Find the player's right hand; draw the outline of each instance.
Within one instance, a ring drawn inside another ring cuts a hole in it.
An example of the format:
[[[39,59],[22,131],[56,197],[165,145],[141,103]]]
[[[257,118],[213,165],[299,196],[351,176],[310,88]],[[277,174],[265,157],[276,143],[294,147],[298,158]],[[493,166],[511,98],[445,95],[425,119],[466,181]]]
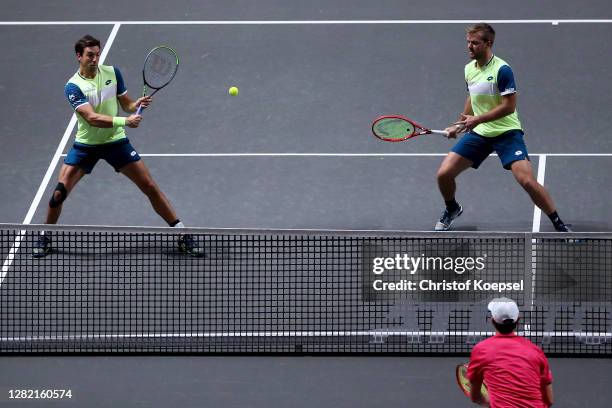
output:
[[[136,114],[131,114],[133,115],[128,116],[126,120],[126,125],[131,128],[137,128],[142,120],[144,118],[140,115]]]
[[[456,138],[458,134],[463,132],[465,129],[465,127],[462,122],[457,122],[455,123],[454,123],[450,126],[444,129],[448,134],[447,138],[452,139]]]
[[[447,138],[452,139],[456,138],[460,128],[458,128],[455,124],[444,129],[448,134]]]

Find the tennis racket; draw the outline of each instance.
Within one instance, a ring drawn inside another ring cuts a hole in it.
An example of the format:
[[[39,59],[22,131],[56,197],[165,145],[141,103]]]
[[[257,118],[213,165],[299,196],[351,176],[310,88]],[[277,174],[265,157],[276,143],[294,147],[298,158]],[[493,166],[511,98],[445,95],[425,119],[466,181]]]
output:
[[[382,116],[376,119],[372,125],[372,133],[378,138],[384,141],[397,142],[407,140],[417,136],[429,134],[439,134],[448,137],[448,132],[441,130],[435,130],[429,129],[405,117],[397,115],[391,115],[389,116]]]
[[[146,57],[142,72],[144,85],[143,86],[143,97],[147,95],[147,89],[154,91],[149,95],[152,96],[170,83],[176,74],[179,64],[179,58],[176,52],[172,48],[165,46],[157,46],[150,51]],[[144,108],[140,105],[137,112],[139,116]]]
[[[468,398],[471,398],[471,385],[469,380],[467,377],[468,364],[459,364],[456,368],[456,379],[459,387],[464,393]],[[488,396],[488,391],[484,381],[481,388],[481,393],[486,399]]]

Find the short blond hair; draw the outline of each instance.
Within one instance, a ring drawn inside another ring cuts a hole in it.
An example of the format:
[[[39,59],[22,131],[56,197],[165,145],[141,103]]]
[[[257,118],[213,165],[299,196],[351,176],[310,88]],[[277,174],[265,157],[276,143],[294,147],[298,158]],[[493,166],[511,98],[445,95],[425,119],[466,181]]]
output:
[[[470,34],[481,33],[481,38],[485,41],[487,41],[493,44],[495,37],[495,31],[492,26],[486,23],[477,23],[466,28],[466,33]]]

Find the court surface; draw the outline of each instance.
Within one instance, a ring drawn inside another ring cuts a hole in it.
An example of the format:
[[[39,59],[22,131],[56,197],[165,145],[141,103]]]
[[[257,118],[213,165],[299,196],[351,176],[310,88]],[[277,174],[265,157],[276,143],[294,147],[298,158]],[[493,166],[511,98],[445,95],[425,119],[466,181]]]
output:
[[[401,113],[433,127],[442,127],[455,120],[466,98],[462,70],[466,60],[464,26],[484,19],[498,30],[494,51],[512,65],[519,90],[518,108],[535,173],[552,194],[561,216],[578,231],[612,231],[612,218],[607,207],[612,200],[612,150],[607,123],[612,97],[603,87],[612,79],[607,64],[612,46],[612,12],[606,1],[591,1],[588,7],[569,2],[540,1],[535,8],[516,4],[512,13],[481,1],[461,2],[435,1],[409,6],[400,1],[235,2],[154,2],[142,12],[135,5],[114,1],[89,6],[71,0],[60,6],[45,2],[29,6],[10,0],[0,12],[0,36],[4,49],[0,88],[3,92],[0,179],[5,199],[0,202],[0,223],[41,223],[62,161],[74,138],[72,111],[63,94],[63,85],[77,68],[72,46],[86,32],[103,41],[105,63],[120,67],[133,98],[141,92],[141,61],[151,47],[161,43],[175,47],[182,58],[176,81],[159,93],[139,129],[129,129],[127,134],[186,225],[195,227],[431,230],[442,208],[434,173],[453,143],[433,135],[398,144],[380,142],[370,135],[371,120],[382,114]],[[467,357],[270,357],[3,357],[0,361],[0,406],[39,406],[39,401],[8,400],[8,389],[72,388],[74,399],[47,403],[51,406],[165,406],[179,403],[184,406],[470,406],[454,384],[453,366]],[[468,171],[459,178],[457,198],[465,210],[454,229],[468,231],[552,231],[552,227],[495,157],[490,157],[478,171]],[[64,205],[62,224],[164,226],[140,192],[126,179],[101,162],[79,185]],[[558,407],[604,407],[612,394],[603,379],[612,367],[609,359],[551,359]],[[241,88],[238,98],[226,94],[231,85]]]

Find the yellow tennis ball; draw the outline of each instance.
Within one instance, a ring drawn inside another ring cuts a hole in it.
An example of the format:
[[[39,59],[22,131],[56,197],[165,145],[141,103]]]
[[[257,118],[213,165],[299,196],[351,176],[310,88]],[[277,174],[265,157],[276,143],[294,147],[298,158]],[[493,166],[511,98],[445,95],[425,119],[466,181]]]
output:
[[[232,96],[237,96],[239,93],[239,89],[236,87],[233,86],[229,88],[229,94]]]

